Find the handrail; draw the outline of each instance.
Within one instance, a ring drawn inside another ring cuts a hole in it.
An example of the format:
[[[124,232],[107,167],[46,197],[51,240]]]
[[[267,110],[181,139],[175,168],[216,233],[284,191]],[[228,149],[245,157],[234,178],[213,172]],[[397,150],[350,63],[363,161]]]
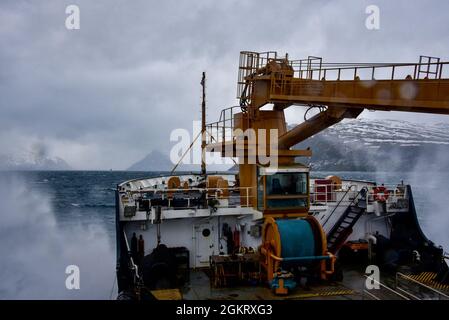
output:
[[[396,197],[400,198],[405,196],[405,191],[401,193],[398,189],[399,184],[382,184],[382,186],[386,187],[390,196]],[[317,195],[326,195],[330,193],[332,194],[340,192],[344,192],[346,193],[350,191],[352,190],[342,191],[344,190],[339,190],[327,191],[327,188],[326,189],[326,191],[321,191],[319,192],[315,191],[317,185],[313,183],[310,187],[310,194]],[[365,185],[367,186],[363,186],[367,189],[368,194],[371,195],[374,188],[378,187],[378,185]],[[320,187],[329,187],[333,187],[336,185],[332,184],[319,184]],[[355,186],[357,186],[353,184],[348,186],[351,188]],[[325,203],[329,202],[330,201],[326,200]],[[330,202],[334,202],[336,201],[332,201]],[[344,199],[343,197],[342,202]]]
[[[320,67],[320,64],[316,64],[317,67],[310,65],[311,68],[303,68],[302,66],[292,65],[293,68],[299,79],[304,79],[313,80],[313,76],[317,71],[318,75],[318,80],[327,80],[326,75],[333,71],[337,71],[337,81],[340,81],[341,71],[354,70],[353,79],[356,79],[359,74],[358,71],[368,69],[372,69],[370,80],[376,80],[374,76],[376,70],[391,68],[391,72],[389,77],[385,77],[385,80],[400,80],[394,77],[398,70],[403,70],[408,67],[413,69],[413,71],[410,75],[412,80],[424,80],[426,76],[428,78],[433,75],[432,79],[447,79],[443,75],[443,67],[449,64],[449,62],[430,62],[428,63],[400,63],[386,64],[382,63],[376,64],[377,63],[369,64],[341,64],[331,65],[328,67],[324,62]],[[424,71],[420,68],[423,66],[428,67],[429,71]],[[434,71],[430,71],[430,67],[434,67]],[[419,76],[423,74],[425,75],[424,79]],[[306,72],[306,77],[302,76],[304,72]]]
[[[397,271],[395,282],[397,288],[398,282],[398,276],[407,279],[407,280],[415,283],[439,295],[440,298],[442,296],[449,299],[449,296],[443,293],[438,290],[418,281],[402,273],[398,272]]]
[[[138,196],[147,193],[150,195],[147,199],[157,201],[169,201],[164,204],[164,208],[189,209],[202,207],[200,202],[196,201],[200,199],[200,194],[194,193],[205,193],[203,201],[216,200],[220,201],[214,205],[218,208],[250,207],[252,202],[257,196],[252,191],[257,187],[237,187],[237,186],[206,188],[191,187],[187,188],[182,187],[174,188],[161,188],[153,187],[153,183],[147,183],[142,185],[138,184],[129,189],[124,189],[120,191],[122,195],[126,195],[128,199],[121,201],[124,206],[137,205],[137,200],[146,198]],[[318,185],[311,183],[309,197],[312,204],[311,210],[319,210],[319,207],[313,207],[313,200],[317,201],[318,197],[325,197],[323,205],[330,205],[335,206],[330,214],[326,214],[323,218],[323,226],[327,225],[339,207],[352,205],[356,201],[362,190],[354,190],[355,185],[367,189],[366,203],[368,207],[371,204],[376,201],[372,197],[372,189],[376,185],[369,185],[365,186],[351,183],[351,181],[347,181],[343,190],[328,189],[319,191],[313,189]],[[406,192],[399,190],[397,184],[387,185],[390,193],[387,203],[394,204],[398,200],[407,196]],[[332,184],[319,184],[320,187],[326,186],[331,187],[336,187]],[[394,211],[397,207],[389,206],[386,208]],[[229,190],[229,194],[222,194]],[[398,209],[404,209],[401,205]],[[151,194],[157,195],[153,198]],[[130,204],[131,201],[136,204]],[[351,193],[350,197],[347,196]]]
[[[406,290],[399,287],[394,288],[397,290],[398,290],[403,293],[407,295],[416,300],[423,300],[421,299],[415,295],[411,293]]]
[[[205,124],[208,130],[211,137],[218,142],[224,142],[228,138],[232,138],[232,132],[231,137],[227,134],[227,130],[234,130],[234,115],[239,113],[233,110],[237,108],[242,109],[242,106],[231,106],[233,107],[228,107],[221,110],[219,120]],[[216,137],[212,134],[215,133]],[[212,143],[212,140],[209,141]]]
[[[319,95],[332,93],[332,87],[350,81],[396,81],[395,85],[408,81],[440,81],[449,79],[448,61],[444,62],[436,57],[420,56],[418,63],[335,63],[323,62],[321,57],[310,56],[306,59],[290,60],[287,54],[283,58],[275,53],[262,53],[243,51],[240,54],[237,88],[237,97],[244,113],[248,106],[252,106],[255,96],[254,84],[259,80],[271,82],[271,87],[267,88],[267,98],[265,102],[281,102],[285,100],[290,105],[294,101],[283,96],[302,96],[305,104],[310,103],[310,99],[305,97]],[[260,100],[260,106],[253,106],[258,108],[266,103]],[[436,87],[439,83],[433,83]],[[381,87],[381,83],[376,87]]]
[[[150,187],[144,187],[140,189],[121,191],[127,193],[129,197],[133,197],[133,195],[138,194],[151,193],[165,195],[166,198],[170,200],[174,194],[182,194],[186,195],[185,199],[189,199],[188,194],[191,192],[206,193],[206,200],[211,199],[231,199],[246,198],[248,203],[250,198],[256,198],[256,196],[250,194],[250,190],[257,187],[231,187],[223,188],[219,187],[209,188],[211,187],[205,188],[189,187],[188,189],[182,188],[171,188],[161,189]],[[332,205],[336,205],[323,223],[323,226],[326,225],[335,212],[343,203],[347,206],[352,205],[358,197],[363,188],[367,190],[367,204],[368,206],[371,202],[368,197],[372,194],[369,186],[365,186],[359,191],[352,189],[357,185],[353,184],[349,185],[347,190],[341,191],[340,190],[324,191],[319,192],[315,191],[312,185],[309,196],[311,201],[317,197],[322,196],[326,196],[326,206],[329,200],[327,200],[329,193],[333,194],[344,193],[342,197],[338,201],[332,201]],[[404,198],[406,193],[397,193],[396,190],[390,190],[390,195],[394,196],[388,199],[400,198]],[[232,192],[229,196],[224,197],[220,197],[220,193],[226,191]],[[350,200],[348,198],[348,193],[354,193],[354,198]],[[330,184],[328,185],[318,185],[321,186],[335,186]],[[239,193],[239,196],[234,194]]]
[[[138,270],[138,266],[134,263],[133,256],[132,258],[131,252],[127,238],[127,236],[125,230],[123,230],[124,240],[125,238],[125,243],[127,250],[128,256],[130,260],[131,264],[131,268],[130,269],[135,272],[135,276],[137,280],[138,279],[140,278]]]
[[[375,70],[381,68],[392,68],[390,79],[394,80],[394,73],[398,68],[413,67],[413,79],[420,79],[420,75],[423,74],[427,77],[432,75],[436,79],[443,79],[442,72],[443,66],[449,62],[442,62],[439,58],[431,57],[421,57],[418,63],[409,62],[405,63],[395,63],[387,62],[373,63],[357,62],[341,63],[323,62],[321,57],[310,56],[304,59],[289,60],[287,55],[281,58],[266,53],[246,52],[241,52],[241,57],[239,65],[239,70],[244,71],[239,78],[239,83],[244,85],[244,77],[267,65],[271,62],[287,62],[292,69],[297,74],[299,79],[313,79],[314,72],[318,72],[319,81],[323,73],[323,79],[326,79],[326,72],[333,71],[338,71],[338,80],[340,80],[340,72],[346,70],[354,70],[354,79],[357,75],[357,70],[364,69],[372,69],[372,79],[374,79]],[[424,61],[422,58],[428,58]],[[427,68],[422,69],[423,66]],[[436,67],[433,69],[430,67]]]
[[[374,282],[378,284],[383,288],[384,288],[398,296],[406,300],[410,300],[411,299],[403,295],[391,288],[372,278],[371,276],[365,275],[366,278],[368,278]],[[365,292],[373,296],[377,299],[379,298],[375,296],[365,289],[362,291]]]
[[[340,226],[342,221],[346,218],[344,215],[342,215],[335,225],[332,228],[329,232],[328,235],[330,235],[334,233],[334,229],[335,230]],[[358,198],[361,192],[365,190],[367,193],[368,191],[366,187],[363,187],[356,195],[346,208],[346,209],[350,207],[353,203],[354,205],[356,199],[358,204]],[[338,206],[339,205],[337,205],[329,216],[330,219],[330,217],[335,211]],[[323,225],[324,227],[324,224]]]
[[[357,70],[364,69],[373,69],[372,76],[371,78],[374,79],[374,70],[382,68],[391,68],[392,71],[390,79],[393,80],[395,71],[399,68],[409,67],[413,67],[413,75],[412,79],[422,79],[419,74],[424,74],[428,77],[433,74],[435,79],[442,79],[443,77],[442,72],[443,66],[449,64],[449,62],[444,62],[438,61],[434,62],[402,63],[336,63],[322,62],[318,57],[310,57],[309,59],[291,60],[289,64],[300,79],[312,79],[313,72],[318,72],[319,76],[318,77],[320,81],[322,73],[325,81],[327,71],[338,71],[338,75],[340,75],[341,71],[348,70],[355,70],[354,79],[357,75]],[[314,59],[318,59],[319,62],[313,62]],[[421,69],[422,66],[427,67],[425,70]],[[307,77],[302,77],[305,71]],[[430,67],[436,67],[432,70]],[[336,80],[340,80],[339,76]]]
[[[234,187],[224,188],[217,187],[213,188],[191,188],[187,189],[181,188],[169,188],[165,189],[147,188],[135,190],[127,190],[125,191],[131,194],[135,194],[153,192],[159,193],[172,192],[181,192],[185,193],[189,191],[206,191],[204,192],[213,191],[225,190],[234,191],[238,191],[246,189],[254,189],[257,187]]]
[[[214,188],[193,188],[185,189],[181,188],[161,189],[148,188],[135,190],[129,190],[123,191],[135,202],[140,199],[147,200],[166,200],[168,201],[167,205],[164,205],[164,208],[193,208],[198,206],[190,206],[190,201],[196,198],[187,196],[182,198],[183,199],[188,201],[187,206],[180,206],[172,205],[172,201],[175,199],[174,194],[177,193],[186,195],[193,190],[206,196],[203,198],[206,202],[209,200],[231,200],[236,201],[236,199],[241,199],[240,204],[241,207],[250,207],[250,199],[258,197],[250,194],[250,189],[255,189],[255,187],[236,187],[224,188],[216,187]],[[144,199],[141,195],[147,193],[159,194],[164,195],[164,197],[155,199]],[[238,192],[238,195],[233,195],[223,196],[222,191],[233,191]],[[217,208],[228,207],[231,205],[218,205]],[[133,195],[140,195],[136,197]],[[179,200],[180,198],[175,198]]]
[[[348,189],[337,204],[326,220],[324,222],[322,225],[324,228],[324,226],[328,221],[332,215],[333,215],[335,211],[339,206],[343,200],[349,192],[349,190],[350,192],[352,187],[357,186],[355,185],[350,185]],[[348,205],[351,205],[354,200],[353,198],[353,201]]]

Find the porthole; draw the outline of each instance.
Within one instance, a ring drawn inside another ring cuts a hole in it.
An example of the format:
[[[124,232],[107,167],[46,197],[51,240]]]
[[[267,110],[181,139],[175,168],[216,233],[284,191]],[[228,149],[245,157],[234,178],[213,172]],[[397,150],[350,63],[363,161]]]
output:
[[[202,234],[204,237],[208,237],[210,234],[211,233],[210,229],[206,228],[202,230]]]

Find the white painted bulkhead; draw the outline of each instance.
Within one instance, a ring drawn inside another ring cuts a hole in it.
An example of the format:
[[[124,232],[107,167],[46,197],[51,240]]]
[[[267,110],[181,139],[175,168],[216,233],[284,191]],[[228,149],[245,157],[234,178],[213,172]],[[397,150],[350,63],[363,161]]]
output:
[[[252,226],[262,227],[263,219],[263,213],[252,208],[229,203],[228,199],[221,199],[217,208],[162,208],[160,228],[160,242],[168,247],[186,247],[189,251],[191,268],[209,267],[209,256],[220,254],[228,254],[226,240],[222,231],[223,224],[228,224],[232,231],[239,230],[241,246],[257,250],[261,243],[260,233],[255,235],[251,230]],[[127,182],[122,184],[122,196],[119,209],[120,220],[124,222],[124,230],[129,242],[134,231],[137,236],[142,235],[145,242],[145,255],[150,254],[157,245],[157,224],[155,224],[156,214],[153,206],[148,212],[136,210],[133,216],[124,216],[124,206],[133,204],[135,200],[132,195],[123,197],[130,191],[144,192],[146,188],[153,189],[167,189],[166,182],[169,177],[158,177]],[[321,202],[315,200],[310,207],[310,212],[322,225],[327,234],[339,219],[349,204],[353,196],[364,187],[374,187],[374,183],[363,181],[343,181],[341,189],[335,192],[332,201]],[[368,240],[370,235],[377,233],[389,237],[390,229],[388,224],[389,212],[379,212],[374,201],[368,203],[366,212],[362,215],[354,226],[348,241]],[[181,176],[181,182],[186,181],[194,185],[199,182],[198,176],[192,175]],[[230,181],[235,182],[232,175],[223,175]],[[311,190],[314,190],[314,182],[311,178]],[[388,201],[396,201],[393,197]],[[128,198],[124,202],[123,198]],[[351,192],[347,192],[350,188]]]
[[[242,216],[221,216],[190,218],[163,220],[160,225],[160,243],[164,244],[168,247],[184,247],[188,249],[190,254],[190,266],[193,268],[205,267],[209,266],[209,255],[228,254],[227,250],[226,239],[221,230],[224,223],[229,225],[234,232],[236,228],[240,230],[240,237],[241,245],[245,247],[251,247],[256,251],[261,242],[261,238],[252,236],[249,232],[251,225],[260,224],[262,221],[253,221],[252,216],[243,217]],[[142,235],[145,245],[145,255],[150,254],[157,245],[157,225],[147,221],[133,221],[126,224],[124,228],[127,238],[130,239],[135,231],[137,237]]]

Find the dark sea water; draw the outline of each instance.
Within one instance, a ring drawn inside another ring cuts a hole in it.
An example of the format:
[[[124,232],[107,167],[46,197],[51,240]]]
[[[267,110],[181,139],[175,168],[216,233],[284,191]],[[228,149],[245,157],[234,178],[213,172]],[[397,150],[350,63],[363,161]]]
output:
[[[115,238],[115,195],[114,191],[117,184],[127,180],[143,177],[159,175],[160,172],[143,173],[145,172],[95,171],[37,171],[35,172],[19,172],[20,175],[33,191],[36,191],[46,196],[50,202],[58,224],[62,227],[69,227],[73,224],[81,224],[85,225],[94,224],[103,226],[107,231],[111,244],[114,244]]]
[[[0,238],[0,298],[85,298],[104,299],[115,298],[114,278],[115,264],[115,204],[114,191],[117,184],[130,179],[159,175],[162,172],[79,171],[63,171],[51,172],[28,171],[30,172],[0,172]],[[444,246],[447,252],[449,244],[449,210],[445,204],[449,196],[447,182],[448,172],[430,173],[424,172],[402,173],[379,172],[375,173],[359,172],[315,172],[311,176],[324,177],[330,174],[337,174],[343,178],[373,181],[388,184],[406,183],[412,185],[419,218],[424,232],[435,242]],[[68,290],[65,286],[65,267],[71,264],[79,265],[81,281],[80,290]]]

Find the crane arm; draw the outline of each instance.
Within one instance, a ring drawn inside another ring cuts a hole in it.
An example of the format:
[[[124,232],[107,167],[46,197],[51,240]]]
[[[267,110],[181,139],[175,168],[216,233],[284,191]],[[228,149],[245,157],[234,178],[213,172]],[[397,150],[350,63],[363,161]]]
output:
[[[273,110],[281,111],[293,105],[316,106],[326,106],[327,110],[302,123],[279,137],[279,148],[289,148],[294,145],[346,118],[356,118],[364,109],[386,111],[398,111],[440,114],[449,114],[449,62],[440,62],[439,58],[421,56],[419,63],[374,64],[323,64],[321,58],[316,57],[300,60],[290,60],[286,57],[279,59],[277,53],[269,52],[265,53],[241,52],[239,71],[238,92],[240,100],[249,114],[250,120],[257,121],[260,108],[268,104],[274,104]]]
[[[364,110],[360,108],[356,109],[344,108],[331,108],[318,114],[298,125],[279,137],[279,149],[287,149],[301,142],[327,128],[339,122],[345,118],[355,118]]]

